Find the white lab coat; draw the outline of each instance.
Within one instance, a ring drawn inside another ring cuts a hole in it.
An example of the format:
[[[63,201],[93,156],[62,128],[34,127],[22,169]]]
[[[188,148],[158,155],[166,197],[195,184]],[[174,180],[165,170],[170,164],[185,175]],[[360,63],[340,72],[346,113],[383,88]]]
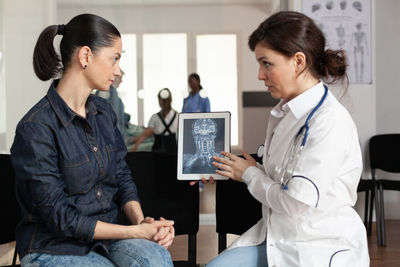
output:
[[[266,137],[263,164],[246,169],[242,177],[252,195],[262,203],[262,219],[234,242],[228,249],[244,246],[257,245],[266,240],[267,255],[269,267],[287,266],[326,267],[344,266],[361,267],[370,266],[365,228],[360,217],[352,207],[356,201],[357,195],[356,191],[362,168],[362,159],[356,127],[347,111],[330,92],[320,108],[315,113],[309,123],[310,127],[307,141],[294,172],[294,177],[288,183],[288,190],[283,190],[277,172],[281,166],[286,152],[293,143],[293,139],[305,121],[308,115],[321,99],[324,91],[322,82],[285,104],[280,103],[272,110]]]

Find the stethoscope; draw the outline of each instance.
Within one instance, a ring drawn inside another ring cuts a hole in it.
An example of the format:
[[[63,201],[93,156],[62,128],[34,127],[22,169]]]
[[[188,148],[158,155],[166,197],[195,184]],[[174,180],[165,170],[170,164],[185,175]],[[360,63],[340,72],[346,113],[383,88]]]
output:
[[[295,169],[297,165],[298,160],[300,157],[307,140],[309,131],[309,122],[314,114],[321,106],[325,100],[327,96],[328,92],[328,88],[324,84],[324,93],[319,103],[315,106],[307,117],[305,122],[303,126],[299,130],[296,135],[294,139],[293,145],[288,149],[285,155],[283,162],[282,167],[277,167],[276,170],[280,178],[282,189],[287,190],[288,188],[287,183],[292,177]],[[257,151],[257,155],[262,158],[264,151],[264,145],[261,145]]]

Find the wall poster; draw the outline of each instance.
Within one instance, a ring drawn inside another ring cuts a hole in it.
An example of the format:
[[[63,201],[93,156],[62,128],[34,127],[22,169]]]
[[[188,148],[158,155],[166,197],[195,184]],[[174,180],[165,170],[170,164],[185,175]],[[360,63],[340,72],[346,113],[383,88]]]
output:
[[[349,78],[349,82],[353,84],[363,84],[372,83],[371,32],[371,0],[302,0],[302,12],[313,19],[323,32],[327,41],[327,48],[334,49],[344,49],[348,58],[348,69],[347,73]]]

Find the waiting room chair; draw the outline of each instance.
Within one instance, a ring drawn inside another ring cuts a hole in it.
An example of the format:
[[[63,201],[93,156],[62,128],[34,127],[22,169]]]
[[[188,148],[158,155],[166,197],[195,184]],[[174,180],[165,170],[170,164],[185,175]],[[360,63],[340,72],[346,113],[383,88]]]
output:
[[[385,220],[384,203],[384,189],[389,190],[395,190],[400,191],[400,180],[390,180],[385,177],[376,176],[376,170],[379,169],[386,172],[396,173],[400,173],[400,134],[384,134],[380,135],[376,135],[371,138],[369,142],[369,151],[372,180],[376,183],[375,194],[376,221],[378,240],[378,246],[386,246]]]
[[[357,188],[357,192],[365,192],[365,196],[364,217],[364,224],[366,228],[367,232],[367,235],[370,236],[372,231],[372,218],[373,206],[375,195],[375,181],[371,179],[363,179],[361,177]]]
[[[188,262],[178,261],[174,261],[174,266],[196,266],[196,236],[199,229],[199,189],[195,186],[190,186],[187,181],[177,181],[177,156],[172,154],[153,152],[129,152],[125,160],[132,172],[132,175],[137,187],[144,215],[156,218],[162,217],[169,219],[174,220],[175,234],[178,235],[188,234]]]
[[[232,234],[241,235],[260,220],[262,217],[262,208],[261,203],[256,200],[250,193],[247,188],[246,184],[239,182],[229,179],[231,180],[221,180],[216,182],[216,230],[218,234],[218,253],[220,253],[227,248],[227,234]],[[255,153],[251,155],[255,158],[257,162],[262,162],[262,158],[258,158]]]
[[[13,168],[11,164],[10,155],[4,154],[0,154],[0,170],[1,174],[0,185],[0,202],[2,206],[1,213],[3,214],[2,218],[3,217],[0,229],[0,244],[4,244],[9,243],[15,241],[15,230],[17,225],[21,218],[18,204],[16,199],[15,190],[15,183],[14,172]],[[7,266],[21,266],[16,264],[17,254],[17,248],[15,247],[12,265]]]

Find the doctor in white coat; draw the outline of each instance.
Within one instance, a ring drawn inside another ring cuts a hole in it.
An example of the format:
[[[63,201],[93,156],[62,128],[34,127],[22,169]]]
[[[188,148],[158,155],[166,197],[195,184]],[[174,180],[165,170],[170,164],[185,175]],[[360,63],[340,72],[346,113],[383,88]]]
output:
[[[219,266],[267,266],[271,267],[284,266],[328,267],[341,266],[370,266],[365,228],[360,217],[353,208],[357,197],[356,191],[362,168],[362,160],[356,127],[350,115],[323,83],[329,83],[339,80],[346,80],[346,57],[342,51],[325,50],[325,38],[320,30],[311,19],[301,13],[288,11],[274,14],[260,25],[249,38],[249,45],[259,64],[258,79],[262,80],[273,97],[282,100],[271,112],[264,147],[263,165],[257,164],[252,157],[244,151],[245,160],[224,151],[225,158],[215,157],[214,165],[220,169],[217,173],[238,181],[246,183],[249,191],[262,205],[263,218],[240,237],[225,251],[206,265],[210,267]]]

